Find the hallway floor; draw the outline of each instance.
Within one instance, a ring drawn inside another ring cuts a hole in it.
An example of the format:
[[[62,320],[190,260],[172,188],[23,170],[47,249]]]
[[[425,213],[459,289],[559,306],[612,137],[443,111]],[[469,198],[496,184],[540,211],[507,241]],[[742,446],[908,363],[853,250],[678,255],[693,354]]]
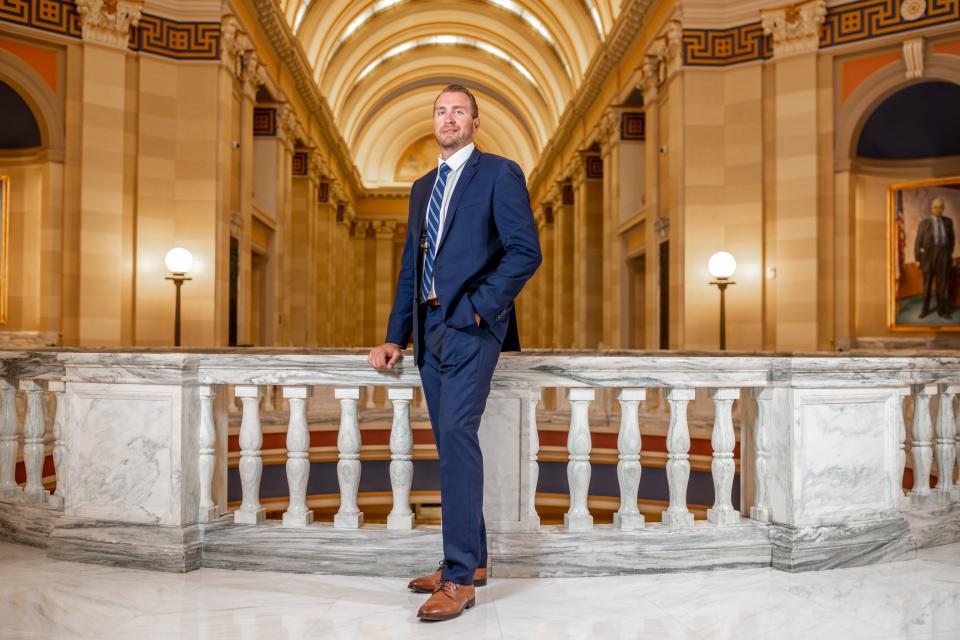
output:
[[[497,579],[478,591],[478,606],[454,621],[420,624],[414,614],[425,596],[409,593],[401,579],[247,572],[205,569],[186,574],[168,574],[50,560],[38,549],[0,541],[0,640],[66,639],[137,640],[209,639],[394,638],[561,638],[768,639],[786,640],[798,638],[955,640],[960,637],[960,544],[922,550],[919,559],[866,567],[789,575],[770,569],[601,578]]]

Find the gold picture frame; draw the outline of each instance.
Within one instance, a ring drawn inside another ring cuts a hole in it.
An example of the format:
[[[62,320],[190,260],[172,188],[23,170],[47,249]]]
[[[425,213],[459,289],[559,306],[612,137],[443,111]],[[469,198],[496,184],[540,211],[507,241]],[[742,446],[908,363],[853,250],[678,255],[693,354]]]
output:
[[[8,176],[0,175],[0,325],[6,325],[8,318],[8,292],[9,280],[8,276],[9,248],[9,205],[10,199],[9,180]]]
[[[892,331],[925,332],[960,331],[960,278],[958,238],[960,231],[960,176],[893,184],[889,186],[887,199],[888,279],[888,329]]]

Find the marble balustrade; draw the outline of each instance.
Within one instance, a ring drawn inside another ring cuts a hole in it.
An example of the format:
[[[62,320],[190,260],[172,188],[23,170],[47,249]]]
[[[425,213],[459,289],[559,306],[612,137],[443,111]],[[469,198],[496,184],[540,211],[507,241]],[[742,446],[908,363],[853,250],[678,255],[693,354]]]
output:
[[[832,355],[801,357],[620,354],[609,355],[554,352],[503,356],[479,431],[485,466],[484,501],[493,573],[501,575],[593,575],[712,567],[771,566],[791,571],[863,564],[911,556],[920,547],[960,540],[960,485],[955,397],[960,389],[960,357]],[[415,526],[410,502],[413,474],[410,408],[420,398],[418,371],[407,363],[388,373],[372,371],[362,354],[267,352],[87,352],[45,350],[0,353],[5,375],[0,380],[0,535],[46,547],[51,557],[182,571],[201,566],[407,575],[433,563],[440,549],[437,527]],[[341,503],[332,523],[315,523],[305,500],[310,470],[307,413],[319,387],[331,388],[340,408],[337,473]],[[569,507],[562,526],[541,526],[535,502],[538,473],[537,407],[545,397],[569,407],[568,464]],[[357,498],[362,475],[360,413],[375,407],[380,393],[392,411],[389,476],[394,501],[386,525],[366,525]],[[588,504],[591,473],[591,404],[599,401],[619,412],[617,475],[621,500],[612,525],[595,525]],[[658,523],[646,523],[637,506],[643,445],[637,407],[648,398],[668,413],[666,478],[669,501]],[[268,521],[259,498],[263,470],[261,412],[285,409],[288,414],[286,471],[290,500],[281,522]],[[715,498],[705,521],[696,521],[686,502],[691,468],[688,407],[700,396],[713,406],[711,475]],[[226,502],[226,422],[228,413],[239,413],[241,506],[229,512]],[[732,496],[739,466],[741,505],[734,508]],[[52,456],[54,477],[43,478],[45,456]],[[914,476],[908,492],[902,489],[906,469]],[[739,403],[740,425],[734,425],[733,403]],[[23,466],[22,482],[15,477],[18,459]],[[913,407],[905,420],[905,397]]]

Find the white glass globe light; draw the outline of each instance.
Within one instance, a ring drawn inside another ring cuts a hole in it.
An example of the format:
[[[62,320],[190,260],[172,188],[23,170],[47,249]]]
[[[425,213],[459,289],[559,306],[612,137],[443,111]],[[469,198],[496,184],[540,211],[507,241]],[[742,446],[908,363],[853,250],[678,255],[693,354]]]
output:
[[[731,277],[735,271],[736,267],[736,261],[730,253],[723,251],[713,253],[708,262],[708,270],[713,277],[719,279],[727,279]]]
[[[165,263],[168,270],[174,273],[181,274],[187,273],[191,269],[193,260],[191,253],[186,249],[181,247],[177,247],[169,250],[165,257]]]

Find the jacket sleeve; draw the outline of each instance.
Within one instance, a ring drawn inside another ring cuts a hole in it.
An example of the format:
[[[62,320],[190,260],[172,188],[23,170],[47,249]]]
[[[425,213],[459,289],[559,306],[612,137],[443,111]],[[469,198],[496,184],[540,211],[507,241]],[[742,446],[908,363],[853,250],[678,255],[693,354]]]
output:
[[[516,163],[508,160],[503,165],[495,181],[492,202],[492,211],[496,228],[505,252],[495,270],[489,274],[480,287],[468,297],[477,313],[489,324],[499,321],[509,309],[527,280],[531,277],[542,262],[542,256],[529,196],[522,171]]]
[[[419,248],[413,237],[414,229],[411,216],[408,216],[408,229],[401,260],[401,266],[392,307],[388,322],[385,342],[398,344],[401,349],[405,349],[410,339],[413,327],[413,300],[415,293],[417,268],[416,261],[419,254]],[[413,199],[411,196],[411,208]]]

